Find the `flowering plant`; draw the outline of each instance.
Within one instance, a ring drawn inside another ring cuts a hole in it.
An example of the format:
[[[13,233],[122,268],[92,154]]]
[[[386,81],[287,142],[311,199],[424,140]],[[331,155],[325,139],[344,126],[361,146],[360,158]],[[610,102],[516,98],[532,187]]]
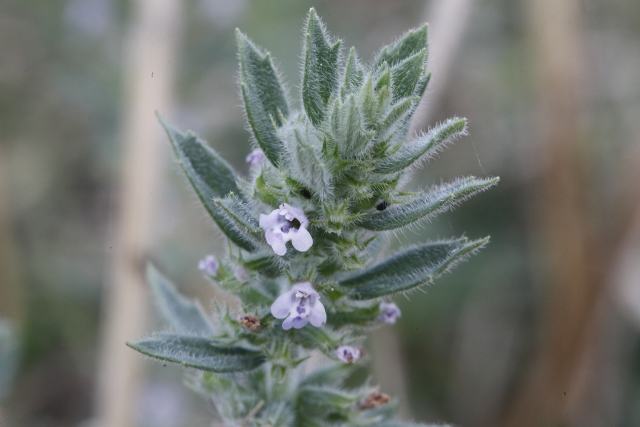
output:
[[[426,71],[427,49],[427,25],[408,32],[395,43],[382,49],[371,66],[362,64],[353,48],[345,56],[341,41],[332,39],[312,8],[305,22],[300,110],[294,110],[270,55],[237,31],[240,66],[239,84],[255,149],[246,159],[250,166],[250,178],[242,178],[215,151],[191,133],[180,132],[163,121],[177,159],[209,214],[232,244],[223,260],[209,255],[198,264],[204,275],[237,299],[236,310],[217,303],[211,316],[196,303],[179,295],[175,287],[153,267],[149,267],[149,277],[159,308],[173,329],[127,345],[148,356],[194,368],[190,384],[212,398],[220,418],[228,426],[405,426],[391,420],[395,406],[388,396],[367,385],[354,389],[343,388],[343,381],[362,360],[364,332],[371,326],[395,322],[401,311],[388,298],[429,283],[489,241],[461,238],[431,242],[405,249],[380,262],[383,233],[417,224],[453,207],[470,196],[495,184],[499,179],[463,178],[422,191],[407,191],[400,189],[411,168],[428,160],[451,141],[466,133],[466,119],[453,118],[420,135],[407,135],[410,120],[431,78]],[[314,350],[325,355],[330,362],[314,370],[306,362]]]

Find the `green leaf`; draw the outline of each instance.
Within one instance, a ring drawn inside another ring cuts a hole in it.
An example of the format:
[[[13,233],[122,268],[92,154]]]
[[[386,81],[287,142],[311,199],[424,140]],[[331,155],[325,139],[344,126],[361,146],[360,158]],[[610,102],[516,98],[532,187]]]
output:
[[[145,355],[165,361],[179,364],[200,370],[214,372],[231,372],[253,370],[266,361],[264,352],[235,346],[222,346],[209,339],[201,337],[166,334],[158,334],[153,337],[134,342],[126,343],[129,347]]]
[[[260,248],[263,241],[262,233],[257,220],[253,217],[248,204],[232,192],[226,198],[222,199],[217,198],[213,200],[213,209],[216,215],[216,221],[223,232],[235,243],[242,248],[250,252],[253,252]]]
[[[339,100],[335,103],[331,120],[331,127],[333,136],[337,142],[338,149],[343,159],[352,159],[360,157],[366,151],[368,144],[374,136],[374,131],[366,131],[363,127],[362,119],[359,111],[357,107],[354,94],[349,94],[344,104],[340,105]]]
[[[339,40],[332,44],[326,32],[324,25],[318,17],[313,7],[308,14],[305,30],[305,42],[304,57],[305,57],[302,86],[302,98],[305,111],[314,126],[320,125],[325,117],[328,103],[331,96],[337,88],[339,68],[338,66],[341,41]]]
[[[362,307],[354,307],[349,310],[332,311],[328,313],[327,319],[327,323],[334,328],[339,328],[348,325],[352,325],[365,326],[375,322],[378,317],[381,313],[379,308],[380,304],[376,302],[375,304]]]
[[[378,134],[383,134],[396,125],[399,121],[402,125],[405,123],[407,118],[410,117],[409,114],[416,103],[414,98],[406,98],[398,102],[391,108],[387,115],[382,121],[378,130]]]
[[[422,49],[421,51],[407,58],[392,68],[391,72],[393,99],[396,100],[411,96],[415,92],[417,85],[425,70],[426,49]]]
[[[236,29],[236,35],[240,59],[240,85],[248,121],[256,140],[268,159],[275,165],[279,164],[284,152],[284,145],[277,135],[277,128],[282,125],[282,117],[288,117],[289,111],[286,95],[272,61],[269,53],[264,52],[250,41],[244,34]]]
[[[207,198],[211,200],[215,197],[223,197],[231,192],[240,193],[236,180],[236,174],[232,167],[213,150],[190,132],[186,134],[179,131],[166,122],[158,114],[158,119],[166,131],[171,142],[178,162],[181,166],[201,199]]]
[[[431,78],[431,74],[432,73],[428,72],[421,77],[417,84],[414,92],[414,96],[418,98],[418,100],[421,99],[426,89]]]
[[[387,62],[391,67],[420,51],[427,48],[427,40],[428,24],[424,24],[423,26],[409,31],[402,36],[393,46],[385,46],[381,51],[375,61],[375,67],[377,68],[381,66],[383,62]]]
[[[300,416],[304,418],[324,418],[331,417],[336,413],[340,413],[344,414],[350,410],[357,401],[358,397],[346,391],[335,388],[325,386],[321,387],[315,386],[308,386],[300,388],[297,405]]]
[[[253,251],[257,248],[249,237],[238,228],[225,212],[223,208],[214,202],[215,199],[224,197],[231,193],[242,194],[236,183],[236,175],[232,168],[212,149],[208,147],[194,135],[190,133],[185,134],[178,131],[165,122],[159,115],[159,120],[166,130],[173,147],[178,161],[206,209],[220,228],[230,240],[240,247],[248,251]]]
[[[421,158],[430,158],[456,138],[466,134],[466,119],[454,117],[435,127],[415,140],[403,144],[400,149],[377,165],[375,171],[379,173],[393,173],[398,172],[408,167]]]
[[[499,177],[480,179],[473,177],[467,177],[439,186],[430,191],[407,203],[391,206],[382,211],[375,211],[363,219],[360,226],[366,229],[378,231],[396,229],[408,225],[417,221],[430,218],[455,206],[472,196],[491,187],[499,181]]]
[[[341,94],[342,98],[349,94],[356,93],[362,84],[364,72],[361,65],[359,64],[356,53],[355,48],[351,47],[344,73],[344,79],[341,88]]]
[[[480,240],[469,241],[465,238],[444,242],[435,242],[412,248],[398,254],[383,262],[364,271],[347,278],[339,282],[341,286],[352,289],[351,295],[354,299],[363,300],[371,299],[409,290],[431,282],[450,268],[455,264],[483,246],[489,241],[488,237]]]
[[[352,374],[358,365],[348,364],[340,362],[327,365],[319,368],[315,370],[302,380],[299,387],[310,386],[338,386],[342,384],[350,374]]]
[[[155,297],[156,303],[161,313],[164,317],[173,327],[176,332],[184,334],[210,335],[214,332],[200,304],[195,300],[190,300],[180,295],[175,286],[152,265],[150,263],[147,268],[147,276]]]

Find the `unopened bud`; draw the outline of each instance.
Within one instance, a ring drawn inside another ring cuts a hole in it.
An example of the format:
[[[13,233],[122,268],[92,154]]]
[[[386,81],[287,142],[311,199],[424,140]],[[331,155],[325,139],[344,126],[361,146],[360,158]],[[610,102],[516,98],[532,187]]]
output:
[[[358,405],[358,409],[363,410],[375,409],[389,402],[390,396],[386,394],[382,393],[378,391],[371,391]]]
[[[248,314],[247,314],[240,317],[239,322],[248,329],[252,331],[260,330],[261,324],[258,318],[252,315]]]

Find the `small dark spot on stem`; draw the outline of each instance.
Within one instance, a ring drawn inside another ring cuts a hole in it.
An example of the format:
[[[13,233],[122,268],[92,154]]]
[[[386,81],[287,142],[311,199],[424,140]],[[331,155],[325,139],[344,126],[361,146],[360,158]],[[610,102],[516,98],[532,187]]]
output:
[[[382,211],[386,209],[389,205],[390,204],[386,201],[384,201],[380,203],[376,206],[376,208],[378,211]]]

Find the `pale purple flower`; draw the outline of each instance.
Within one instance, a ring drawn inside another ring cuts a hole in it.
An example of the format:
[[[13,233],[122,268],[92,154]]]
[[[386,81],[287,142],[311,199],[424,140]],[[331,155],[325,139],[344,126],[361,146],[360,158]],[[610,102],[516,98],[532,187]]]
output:
[[[377,321],[384,322],[384,323],[393,324],[396,322],[397,318],[401,317],[401,312],[398,306],[394,303],[381,302],[379,307],[381,314],[377,317]]]
[[[212,276],[217,276],[219,269],[219,263],[214,255],[207,255],[206,257],[199,261],[198,267],[201,271],[207,275]]]
[[[333,350],[333,355],[343,362],[348,363],[353,363],[358,360],[361,356],[361,352],[359,349],[349,346],[343,345]]]
[[[246,163],[251,167],[260,167],[262,164],[265,158],[264,152],[260,149],[254,149],[246,158]]]
[[[234,275],[237,280],[241,282],[245,282],[249,281],[250,277],[247,271],[242,267],[237,267],[234,272]]]
[[[267,215],[261,214],[259,220],[259,224],[265,231],[265,235],[267,242],[272,248],[277,255],[283,256],[286,252],[286,242],[291,241],[294,248],[301,252],[305,252],[312,246],[313,240],[307,229],[309,222],[302,209],[282,203],[279,208]]]
[[[303,327],[310,322],[313,326],[318,327],[323,326],[326,322],[327,317],[325,309],[320,301],[320,297],[309,282],[304,282],[293,285],[291,289],[279,296],[271,306],[271,312],[273,316],[279,319],[285,319],[282,325],[283,329],[287,330],[292,328],[299,329]]]

